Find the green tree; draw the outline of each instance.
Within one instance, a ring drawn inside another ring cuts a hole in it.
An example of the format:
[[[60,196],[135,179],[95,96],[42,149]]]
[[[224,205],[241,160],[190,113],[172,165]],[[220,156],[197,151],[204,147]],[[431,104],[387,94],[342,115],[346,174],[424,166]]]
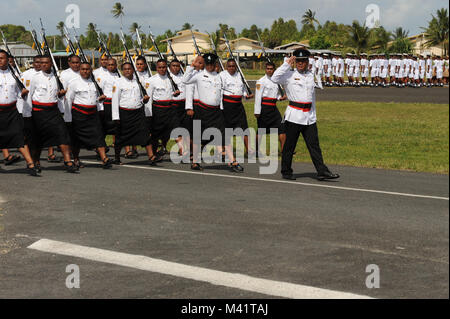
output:
[[[262,32],[263,31],[254,24],[249,28],[250,29],[244,28],[239,35],[241,37],[250,38],[248,39],[258,40],[257,34],[261,34]]]
[[[63,21],[60,21],[57,25],[56,27],[57,29],[60,33],[61,37],[64,37],[64,29],[65,25]]]
[[[441,46],[444,55],[448,55],[447,54],[449,47],[449,18],[448,9],[442,8],[436,11],[436,16],[432,15],[432,19],[430,20],[427,28],[422,28],[425,32],[425,36],[426,40],[425,44],[427,47],[436,46]]]
[[[141,30],[141,26],[136,22],[133,22],[130,27],[129,29],[129,33],[130,31],[131,35],[135,35],[136,34],[136,30]]]
[[[411,41],[407,38],[403,37],[405,38],[399,38],[395,39],[390,47],[389,46],[388,52],[395,53],[411,53],[412,51],[413,45]]]
[[[121,25],[123,25],[123,20],[122,22],[123,17],[125,14],[123,5],[119,2],[116,2],[114,5],[112,11],[111,9],[111,14],[112,12],[114,18],[120,18],[121,22]]]
[[[189,23],[186,22],[186,24],[185,22],[181,28],[181,30],[189,30],[193,28],[193,25]]]
[[[315,28],[315,24],[320,25],[320,22],[316,19],[315,14],[316,16],[316,12],[314,12],[310,9],[308,9],[303,15],[301,21],[303,25],[307,25],[313,28],[313,29]]]
[[[367,50],[369,46],[369,41],[370,35],[369,28],[364,25],[361,25],[358,21],[354,20],[351,26],[348,27],[348,38],[346,44],[349,47],[354,48],[357,54],[358,54]]]
[[[393,33],[393,39],[396,40],[400,39],[407,38],[409,34],[409,31],[405,30],[401,27],[399,27],[395,29]]]
[[[386,30],[383,26],[379,27],[371,30],[371,42],[372,46],[376,46],[378,47],[377,51],[380,52],[386,52],[388,47],[388,43],[390,42],[392,35],[391,33]]]

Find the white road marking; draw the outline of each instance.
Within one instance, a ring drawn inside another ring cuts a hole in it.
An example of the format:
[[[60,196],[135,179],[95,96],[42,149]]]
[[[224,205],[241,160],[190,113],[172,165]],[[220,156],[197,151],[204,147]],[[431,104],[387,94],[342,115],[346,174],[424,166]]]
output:
[[[239,289],[272,296],[297,299],[366,299],[371,298],[367,296],[331,290],[296,284],[253,277],[236,273],[231,273],[193,266],[186,265],[148,257],[76,245],[68,243],[46,239],[42,239],[27,247],[30,249],[51,253],[80,258],[127,267],[173,276],[209,283],[213,285],[222,286]]]
[[[123,165],[119,167],[122,167],[140,169],[160,171],[179,173],[190,174],[204,176],[210,176],[230,178],[257,181],[270,182],[277,183],[298,185],[316,187],[336,189],[342,190],[364,192],[384,194],[398,196],[412,197],[419,198],[431,199],[444,200],[449,201],[449,197],[432,196],[428,195],[412,194],[406,193],[385,191],[368,189],[360,188],[354,188],[348,187],[319,184],[299,182],[293,181],[281,180],[258,178],[245,176],[227,175],[223,174],[209,173],[194,171],[189,171],[156,167],[148,167],[133,165]],[[89,164],[98,164],[98,162],[86,161],[82,161]]]

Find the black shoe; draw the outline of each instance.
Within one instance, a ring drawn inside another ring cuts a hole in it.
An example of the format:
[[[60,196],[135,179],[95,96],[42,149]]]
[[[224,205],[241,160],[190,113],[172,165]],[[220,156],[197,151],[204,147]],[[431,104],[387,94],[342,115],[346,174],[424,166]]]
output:
[[[120,159],[121,158],[117,158],[113,160],[112,163],[112,164],[117,165],[123,165],[123,164]]]
[[[28,173],[32,176],[38,176],[39,173],[37,168],[36,167],[33,163],[29,163],[28,165],[27,163],[27,168],[26,168]],[[33,167],[29,167],[32,165],[33,165]]]
[[[241,173],[245,170],[244,169],[239,163],[235,162],[228,164],[228,167],[232,172]]]
[[[191,170],[201,171],[204,169],[197,163],[192,163],[191,166]]]
[[[291,174],[283,174],[282,177],[283,179],[290,180],[296,180],[296,178]]]
[[[102,168],[104,169],[108,169],[112,168],[113,160],[112,160],[108,158],[105,160],[107,161],[103,161]]]
[[[10,155],[5,159],[4,160],[4,165],[7,166],[11,165],[21,160],[21,157],[17,155]]]
[[[54,154],[51,155],[47,157],[47,161],[50,163],[60,163],[61,161],[61,159]]]
[[[36,169],[39,174],[43,171],[42,170],[40,163],[36,163],[34,164]]]
[[[331,179],[336,179],[340,177],[340,175],[338,174],[334,174],[328,171],[329,172],[323,172],[325,173],[318,174],[317,179],[320,181]]]
[[[148,164],[151,166],[157,166],[156,163],[156,156],[152,157],[154,158],[149,158],[148,160]]]
[[[71,173],[75,173],[78,172],[79,168],[78,170],[77,164],[76,166],[73,162],[69,161],[70,162],[64,162],[64,167],[65,167],[67,172]],[[73,165],[68,165],[70,163]]]

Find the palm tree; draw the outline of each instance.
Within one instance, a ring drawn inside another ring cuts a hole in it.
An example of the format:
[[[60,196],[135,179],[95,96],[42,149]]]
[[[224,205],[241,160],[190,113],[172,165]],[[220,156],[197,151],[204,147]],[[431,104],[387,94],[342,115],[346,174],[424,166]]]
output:
[[[316,12],[314,12],[310,9],[308,9],[303,15],[301,20],[302,24],[307,25],[313,28],[314,28],[314,25],[316,22],[319,26],[320,24],[320,23],[315,17]]]
[[[393,39],[396,40],[400,39],[407,38],[409,34],[409,31],[405,30],[401,27],[397,27],[393,33]]]
[[[387,31],[383,26],[374,29],[372,29],[372,45],[378,46],[380,48],[379,51],[384,52],[388,51],[387,50],[388,43],[390,42],[392,35],[392,33]]]
[[[133,22],[129,29],[130,33],[133,35],[137,34],[136,33],[136,29],[137,30],[141,31],[141,27],[137,22]]]
[[[348,46],[349,46],[355,49],[357,54],[367,49],[369,45],[370,31],[368,27],[364,25],[361,25],[358,21],[354,20],[351,26],[348,26]]]
[[[57,25],[56,27],[57,29],[60,33],[61,37],[64,37],[64,27],[65,25],[63,21],[60,21]]]
[[[186,22],[186,23],[183,24],[182,29],[183,30],[188,30],[192,29],[193,25],[190,25],[192,24]]]
[[[428,28],[421,28],[425,31],[424,36],[426,39],[425,46],[429,47],[434,46],[442,46],[443,55],[446,55],[448,51],[449,39],[449,18],[448,9],[443,8],[436,11],[436,16],[432,15],[432,19],[429,23]]]
[[[111,12],[112,13],[114,18],[120,18],[121,22],[121,26],[123,24],[122,21],[122,19],[125,13],[124,12],[124,8],[120,2],[116,2],[118,3],[115,3]]]
[[[91,22],[92,23],[89,23],[87,27],[87,31],[88,33],[91,32],[95,32],[96,28],[96,25]]]

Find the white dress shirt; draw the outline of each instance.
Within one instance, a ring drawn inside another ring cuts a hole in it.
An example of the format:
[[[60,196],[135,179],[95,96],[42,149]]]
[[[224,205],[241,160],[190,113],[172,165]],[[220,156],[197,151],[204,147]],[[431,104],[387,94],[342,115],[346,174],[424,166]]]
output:
[[[198,99],[202,102],[208,105],[213,106],[219,106],[223,110],[222,99],[223,90],[222,85],[222,81],[220,75],[214,71],[211,73],[205,70],[196,71],[192,66],[188,66],[185,73],[183,77],[183,82],[186,84],[195,84],[196,89],[198,93]],[[195,100],[195,94],[194,97]]]
[[[308,111],[294,108],[288,106],[285,113],[284,120],[301,125],[311,125],[316,123],[315,88],[318,87],[314,80],[314,75],[312,72],[308,71],[300,73],[297,69],[291,71],[291,65],[285,61],[274,73],[271,80],[276,83],[284,86],[289,101],[300,103],[312,103],[311,107]]]
[[[153,102],[159,101],[170,102],[173,98],[173,89],[170,81],[167,75],[162,76],[158,73],[149,79],[149,87],[147,90],[147,94],[150,98],[146,108],[146,116],[152,116],[152,108]]]
[[[0,104],[5,105],[13,104],[17,102],[20,96],[21,92],[19,87],[18,87],[16,82],[9,69],[4,70],[0,70]]]
[[[281,96],[277,84],[272,81],[271,77],[266,75],[259,79],[256,84],[255,100],[254,109],[254,114],[261,114],[261,107],[262,109],[261,103],[263,98],[268,98],[280,100]]]
[[[138,84],[134,78],[130,80],[125,77],[121,77],[116,80],[113,87],[112,108],[112,120],[120,120],[119,108],[132,109],[138,109],[142,107],[143,103],[140,88]],[[146,114],[148,112],[146,109]]]
[[[39,103],[57,103],[60,111],[63,114],[64,110],[62,103],[58,103],[59,101],[58,94],[59,90],[55,76],[51,73],[47,73],[40,71],[32,78],[29,91],[27,102],[24,106],[24,113],[29,112],[31,115],[31,110],[25,110],[29,105],[30,109],[32,105],[32,101],[35,101]]]
[[[85,79],[81,77],[70,82],[66,96],[67,101],[65,110],[64,115],[64,120],[67,122],[72,122],[72,104],[77,104],[85,106],[96,106],[98,110],[100,110],[97,91],[95,86],[91,79]]]

